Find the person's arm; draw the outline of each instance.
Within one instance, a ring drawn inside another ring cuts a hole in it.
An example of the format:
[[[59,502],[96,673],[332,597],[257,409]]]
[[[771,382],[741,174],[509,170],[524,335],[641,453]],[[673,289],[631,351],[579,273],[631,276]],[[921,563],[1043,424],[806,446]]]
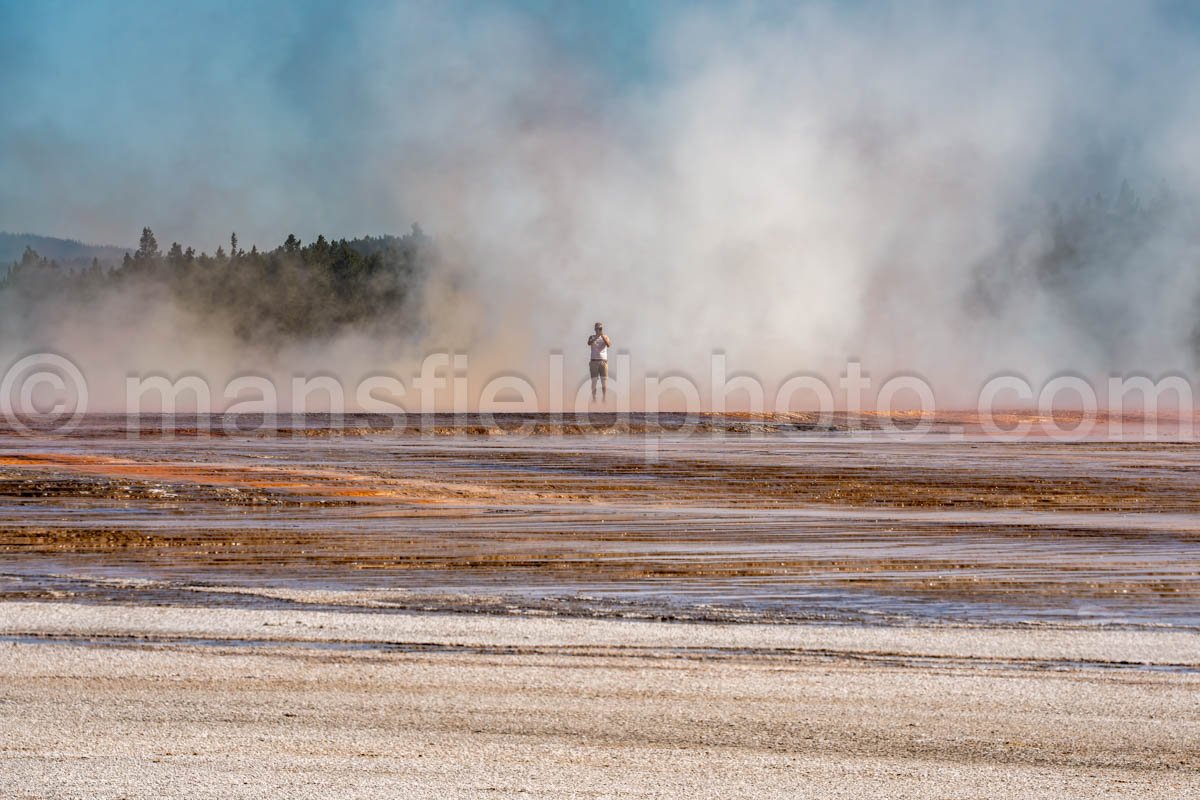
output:
[[[607,335],[603,334],[602,334],[606,347],[611,347],[611,341]]]
[[[598,335],[594,334],[588,337],[587,343],[590,347],[591,346],[597,337],[597,336]]]

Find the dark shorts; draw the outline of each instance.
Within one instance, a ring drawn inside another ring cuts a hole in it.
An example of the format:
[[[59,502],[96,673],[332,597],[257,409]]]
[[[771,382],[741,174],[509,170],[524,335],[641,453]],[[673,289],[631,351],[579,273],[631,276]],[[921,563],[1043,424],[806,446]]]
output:
[[[608,362],[605,360],[592,360],[589,362],[590,370],[590,374],[591,378],[608,378]]]

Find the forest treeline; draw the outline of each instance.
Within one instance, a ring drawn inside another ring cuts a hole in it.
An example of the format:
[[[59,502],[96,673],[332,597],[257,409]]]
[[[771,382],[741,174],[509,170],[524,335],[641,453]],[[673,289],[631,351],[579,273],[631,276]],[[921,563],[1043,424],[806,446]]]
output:
[[[328,337],[353,327],[369,331],[385,327],[394,330],[411,327],[410,302],[433,260],[432,241],[415,225],[409,234],[330,241],[321,236],[305,245],[292,234],[275,250],[240,249],[236,233],[231,236],[228,251],[221,245],[212,256],[175,242],[163,252],[151,228],[143,229],[137,251],[125,253],[120,263],[106,264],[94,258],[87,268],[66,268],[29,247],[0,279],[0,303],[27,314],[103,301],[109,295],[135,289],[168,299],[208,324],[220,326],[239,339],[266,344]]]
[[[419,289],[436,264],[434,243],[415,226],[409,234],[330,241],[321,236],[306,245],[293,236],[271,251],[242,250],[235,235],[211,256],[174,243],[163,252],[150,228],[143,229],[138,248],[111,265],[93,258],[90,266],[63,266],[29,248],[6,272],[0,265],[0,324],[6,314],[49,325],[72,309],[141,291],[147,302],[169,301],[202,322],[241,339],[267,345],[332,337],[349,329],[403,336],[417,327]],[[964,264],[961,302],[965,316],[983,323],[990,319],[1016,326],[1037,302],[1051,309],[1064,328],[1080,333],[1091,349],[1114,365],[1135,359],[1149,329],[1157,346],[1172,352],[1182,343],[1200,364],[1200,273],[1192,264],[1199,247],[1194,210],[1172,198],[1165,189],[1143,200],[1125,182],[1113,196],[1091,195],[1077,203],[1023,209],[1005,222],[1000,243],[985,257]],[[872,300],[865,297],[869,317]],[[797,298],[798,313],[805,298]]]

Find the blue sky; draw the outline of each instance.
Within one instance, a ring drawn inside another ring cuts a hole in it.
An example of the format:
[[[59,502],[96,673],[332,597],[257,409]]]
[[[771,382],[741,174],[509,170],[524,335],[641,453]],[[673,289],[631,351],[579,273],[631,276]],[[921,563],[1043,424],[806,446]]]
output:
[[[1196,2],[879,0],[508,2],[196,2],[0,0],[0,228],[130,246],[148,225],[164,247],[175,240],[212,253],[235,230],[243,246],[275,247],[291,232],[304,239],[404,232],[416,221],[443,245],[439,280],[449,286],[427,343],[481,342],[480,364],[510,365],[514,350],[539,355],[570,340],[582,319],[604,318],[649,362],[702,370],[715,345],[769,375],[800,367],[834,375],[844,354],[959,380],[971,369],[981,378],[1016,365],[1052,373],[1129,365],[1151,373],[1193,362],[1197,283],[1194,209],[1200,208],[1200,25]],[[1159,233],[1137,245],[1136,270],[1118,270],[1099,252],[1097,279],[1062,296],[1040,286],[1036,264],[1048,240],[1040,226],[1051,203],[1069,210],[1102,194],[1110,198],[1125,181],[1162,216]],[[962,298],[979,296],[980,274],[991,275],[1015,301],[980,328]]]
[[[369,100],[356,94],[356,85],[369,78],[378,54],[363,47],[364,32],[379,24],[395,25],[396,4],[260,0],[253,2],[72,2],[0,0],[0,97],[0,228],[128,243],[144,223],[164,229],[164,235],[212,247],[218,231],[237,224],[257,239],[277,240],[293,228],[306,237],[341,226],[337,233],[356,234],[372,229],[405,230],[412,219],[382,219],[365,210],[327,209],[312,197],[314,184],[337,181],[347,156],[362,145],[362,121],[376,119]],[[486,27],[489,19],[515,20],[616,87],[647,80],[652,71],[650,44],[659,21],[679,4],[621,0],[567,4],[543,0],[510,0],[506,3],[401,4],[419,16],[430,8],[441,21]],[[420,69],[421,48],[408,57],[401,51],[386,54],[393,67]],[[452,24],[440,30],[442,48],[457,48]],[[292,209],[297,191],[310,196]]]
[[[0,0],[0,228],[127,245],[148,224],[166,241],[177,239],[211,250],[236,227],[244,241],[272,245],[293,231],[307,240],[319,232],[341,235],[402,231],[424,215],[410,200],[395,201],[379,164],[421,155],[418,144],[429,146],[430,115],[446,114],[441,101],[471,81],[492,82],[496,91],[527,97],[529,73],[553,80],[559,70],[583,77],[583,104],[603,111],[607,98],[632,96],[660,80],[663,32],[695,10],[766,17],[793,12],[795,4],[616,0],[570,3],[541,0],[494,2],[300,2],[284,0],[186,2],[81,2]],[[914,5],[855,2],[831,5],[883,25]],[[1161,13],[1185,30],[1197,28],[1196,4],[1173,0],[1160,4]],[[1095,4],[1064,5],[1083,17],[1105,13]],[[508,67],[513,58],[522,60],[523,72]]]

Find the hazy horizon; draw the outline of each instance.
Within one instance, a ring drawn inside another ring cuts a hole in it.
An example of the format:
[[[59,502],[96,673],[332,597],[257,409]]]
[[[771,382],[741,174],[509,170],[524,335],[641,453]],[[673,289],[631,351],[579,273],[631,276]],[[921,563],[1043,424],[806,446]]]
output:
[[[932,384],[941,406],[969,404],[985,381],[998,374],[1022,374],[1036,388],[1056,376],[1196,376],[1200,360],[1200,91],[1200,16],[1185,3],[1014,3],[968,7],[944,2],[510,3],[256,4],[252,7],[127,2],[99,5],[0,3],[0,63],[9,103],[0,121],[0,227],[120,245],[150,226],[164,248],[173,241],[212,253],[236,232],[243,247],[275,248],[291,233],[305,241],[404,232],[417,222],[439,246],[439,266],[422,281],[411,330],[292,341],[281,348],[256,348],[131,282],[82,307],[8,311],[0,361],[47,349],[70,357],[97,387],[93,396],[117,403],[126,374],[200,374],[219,382],[239,374],[413,374],[430,351],[468,353],[474,385],[501,374],[526,375],[542,391],[547,357],[564,352],[569,379],[586,370],[583,340],[599,318],[631,361],[629,379],[678,373],[707,381],[712,353],[771,387],[801,372],[835,382],[851,361],[875,376],[918,375]]]

